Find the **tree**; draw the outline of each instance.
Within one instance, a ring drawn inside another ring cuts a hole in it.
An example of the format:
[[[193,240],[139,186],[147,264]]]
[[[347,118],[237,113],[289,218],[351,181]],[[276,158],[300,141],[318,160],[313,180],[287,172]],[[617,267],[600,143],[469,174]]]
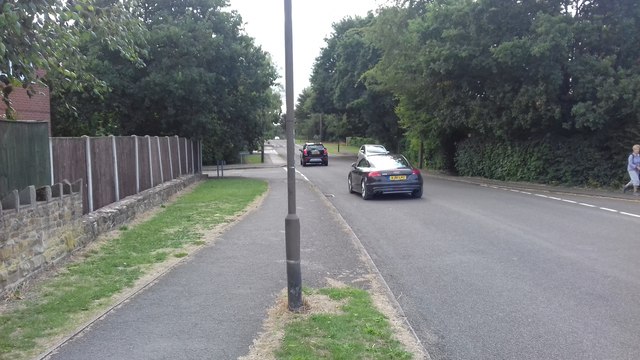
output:
[[[272,87],[277,76],[269,55],[254,44],[253,39],[241,33],[242,19],[237,13],[225,11],[226,1],[218,0],[189,0],[184,1],[168,1],[161,4],[151,1],[143,1],[143,18],[151,35],[149,39],[150,49],[147,64],[132,95],[138,105],[130,111],[135,120],[125,124],[125,132],[143,132],[161,135],[172,134],[205,139],[209,151],[205,160],[210,162],[216,159],[231,161],[237,158],[239,151],[253,149],[263,137],[264,127],[264,115],[276,111],[281,106],[274,102]]]
[[[546,180],[603,183],[612,171],[610,166],[620,154],[620,138],[629,141],[638,133],[638,46],[639,9],[634,1],[561,0],[508,2],[496,0],[463,1],[439,0],[389,8],[380,12],[371,28],[371,40],[384,55],[369,75],[399,99],[398,115],[410,138],[427,140],[434,155],[440,154],[446,157],[441,163],[453,170],[456,158],[475,159],[464,164],[465,171],[476,168],[481,176],[484,168],[492,168],[481,157],[503,159],[503,168],[517,168],[515,164],[527,158],[508,158],[512,156],[527,157],[521,149],[534,149],[541,152],[537,157],[542,163],[538,175]],[[572,164],[562,161],[574,156],[579,144],[593,149],[590,163]]]
[[[275,121],[279,113],[280,101],[274,88],[276,73],[268,54],[254,44],[253,39],[242,33],[242,19],[237,13],[226,11],[226,1],[219,0],[151,1],[143,0],[132,10],[143,22],[146,31],[145,43],[148,49],[143,58],[146,66],[140,67],[124,60],[109,48],[93,42],[86,42],[88,70],[104,80],[110,91],[100,95],[62,88],[54,98],[72,98],[75,106],[71,108],[56,106],[55,128],[67,132],[83,132],[97,135],[109,133],[148,135],[176,135],[205,140],[204,161],[209,162],[218,159],[235,160],[239,151],[257,148],[269,127],[267,123]]]
[[[346,18],[334,25],[334,31],[330,38],[326,39],[327,45],[316,60],[311,79],[311,85],[314,96],[310,97],[308,108],[314,113],[329,115],[326,128],[332,136],[342,137],[347,133],[356,136],[375,138],[392,148],[398,144],[400,134],[394,109],[396,103],[391,93],[382,88],[376,86],[375,82],[367,82],[364,76],[380,59],[380,51],[370,43],[366,35],[367,30],[374,18],[372,13],[365,17]],[[337,129],[341,130],[333,133]]]
[[[10,95],[14,87],[24,87],[29,95],[33,95],[35,83],[44,83],[44,77],[58,76],[77,90],[90,90],[100,94],[106,91],[104,83],[90,73],[85,71],[86,55],[80,45],[88,40],[99,42],[133,62],[139,62],[140,49],[136,42],[142,34],[142,28],[139,21],[132,16],[129,8],[136,2],[77,0],[72,2],[61,0],[5,0],[0,5],[0,30],[3,34],[0,46],[0,56],[4,60],[0,66],[0,88],[2,92],[2,100],[7,106],[6,117],[10,119],[15,117],[14,111],[11,105]]]

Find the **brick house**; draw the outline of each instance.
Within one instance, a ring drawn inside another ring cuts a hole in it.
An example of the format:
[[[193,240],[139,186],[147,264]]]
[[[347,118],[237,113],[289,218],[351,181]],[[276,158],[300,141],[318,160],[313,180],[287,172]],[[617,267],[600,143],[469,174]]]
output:
[[[16,120],[33,121],[44,121],[49,123],[49,128],[51,131],[50,120],[51,122],[50,101],[50,95],[48,87],[38,84],[34,86],[35,94],[29,97],[27,93],[27,90],[16,86],[9,96],[12,102],[13,107],[16,112]],[[4,119],[6,112],[6,105],[0,100],[0,119]],[[43,76],[44,72],[38,70],[38,76]]]
[[[16,112],[17,120],[50,121],[50,101],[49,90],[47,87],[36,85],[35,88],[36,92],[32,97],[28,97],[26,89],[20,88],[15,88],[9,96]],[[0,112],[3,118],[7,107],[4,102],[0,101]]]

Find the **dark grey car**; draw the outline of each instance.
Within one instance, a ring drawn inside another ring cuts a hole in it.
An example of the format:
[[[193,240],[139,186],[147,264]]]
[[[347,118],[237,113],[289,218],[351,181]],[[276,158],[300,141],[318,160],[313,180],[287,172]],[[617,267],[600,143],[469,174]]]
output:
[[[309,164],[317,164],[327,166],[328,164],[328,152],[322,143],[305,143],[300,150],[300,163],[302,166],[306,166]]]
[[[358,162],[352,164],[352,168],[348,176],[348,189],[350,193],[359,192],[364,200],[368,200],[377,194],[389,194],[406,193],[415,198],[422,198],[423,190],[423,179],[420,170],[414,168],[410,163],[403,155],[395,154],[377,154],[362,157]]]

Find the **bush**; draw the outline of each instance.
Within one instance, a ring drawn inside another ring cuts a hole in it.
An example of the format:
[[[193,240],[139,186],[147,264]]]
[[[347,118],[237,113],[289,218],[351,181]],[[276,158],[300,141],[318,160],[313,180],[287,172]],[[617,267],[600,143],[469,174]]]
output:
[[[465,176],[476,176],[509,181],[526,181],[543,183],[597,187],[606,186],[620,186],[626,179],[625,163],[627,158],[623,151],[613,152],[604,145],[582,136],[570,138],[556,138],[546,137],[542,139],[508,143],[478,138],[468,138],[456,146],[455,167],[459,174]]]

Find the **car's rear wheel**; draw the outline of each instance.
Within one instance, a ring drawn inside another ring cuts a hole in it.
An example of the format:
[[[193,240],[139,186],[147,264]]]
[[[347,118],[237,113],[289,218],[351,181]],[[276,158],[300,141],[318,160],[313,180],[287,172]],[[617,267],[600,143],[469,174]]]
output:
[[[372,197],[372,195],[369,190],[368,192],[365,183],[365,182],[364,178],[361,182],[361,195],[364,200],[370,200]]]
[[[352,178],[350,174],[348,177],[348,187],[349,193],[354,193],[352,182]]]
[[[423,189],[421,186],[418,190],[414,190],[411,194],[413,198],[421,198],[423,194]]]

